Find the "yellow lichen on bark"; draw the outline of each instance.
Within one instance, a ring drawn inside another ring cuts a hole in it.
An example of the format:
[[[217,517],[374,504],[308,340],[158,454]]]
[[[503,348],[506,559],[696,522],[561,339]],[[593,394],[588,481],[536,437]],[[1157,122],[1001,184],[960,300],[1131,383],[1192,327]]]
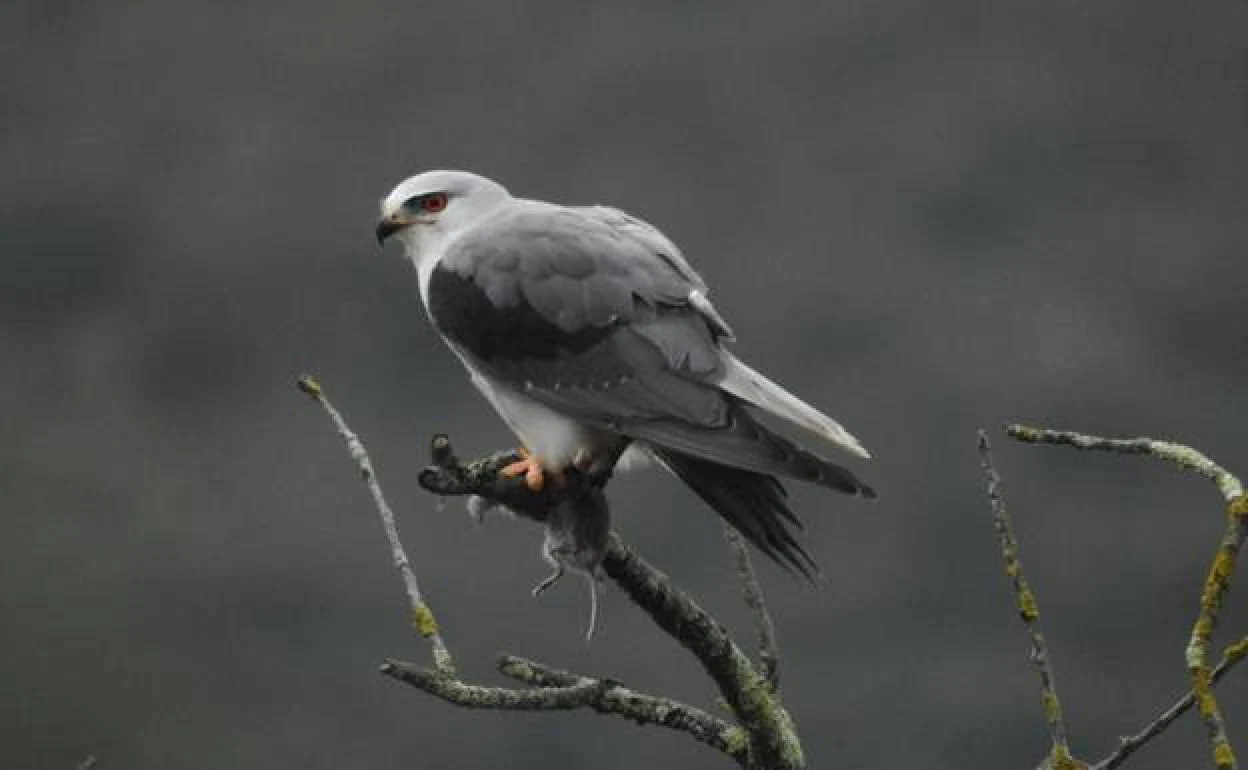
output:
[[[1202,599],[1202,606],[1210,610],[1217,610],[1222,596],[1229,584],[1233,573],[1235,558],[1235,548],[1223,544],[1218,550],[1205,583]]]
[[[1039,614],[1038,603],[1033,592],[1028,588],[1024,586],[1019,589],[1017,597],[1018,609],[1020,615],[1023,620],[1029,623],[1033,622],[1039,618]]]
[[[1198,709],[1202,716],[1211,716],[1216,710],[1216,701],[1212,695],[1211,682],[1211,672],[1207,666],[1201,666],[1194,669],[1191,673],[1193,684],[1193,692]]]
[[[1050,691],[1045,691],[1042,696],[1042,702],[1043,708],[1047,722],[1051,724],[1055,723],[1061,720],[1062,716],[1062,712],[1059,699]]]
[[[428,638],[438,633],[439,628],[435,618],[430,608],[424,602],[420,602],[413,607],[412,612],[412,624],[423,638]]]
[[[1054,746],[1048,759],[1047,766],[1050,770],[1087,770],[1088,764],[1073,757],[1065,746],[1059,745]]]
[[[322,394],[322,388],[315,378],[309,375],[303,375],[297,381],[297,387],[304,393],[313,398],[319,398]]]
[[[1248,635],[1244,638],[1228,646],[1224,653],[1224,658],[1230,663],[1235,663],[1247,656],[1248,656]]]
[[[1221,742],[1214,748],[1214,757],[1215,763],[1218,768],[1230,768],[1234,767],[1236,762],[1233,750],[1229,743],[1225,742]]]

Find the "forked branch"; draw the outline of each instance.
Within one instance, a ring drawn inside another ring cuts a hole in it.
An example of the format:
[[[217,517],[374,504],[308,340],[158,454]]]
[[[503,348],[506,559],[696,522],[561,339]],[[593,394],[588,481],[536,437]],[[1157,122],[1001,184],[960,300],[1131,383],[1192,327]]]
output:
[[[1058,431],[1015,424],[1007,428],[1007,434],[1020,442],[1069,446],[1078,449],[1153,456],[1205,477],[1215,484],[1226,505],[1226,527],[1217,547],[1203,587],[1196,619],[1185,652],[1185,661],[1192,684],[1192,692],[1139,733],[1122,741],[1119,749],[1094,767],[1107,769],[1118,766],[1127,756],[1164,729],[1194,702],[1206,727],[1215,764],[1221,770],[1235,770],[1237,762],[1212,686],[1220,675],[1244,657],[1244,640],[1227,648],[1223,661],[1215,669],[1210,662],[1210,647],[1225,598],[1231,585],[1238,554],[1248,533],[1248,497],[1240,480],[1204,454],[1186,445],[1148,438],[1114,439],[1068,431]]]
[[[468,708],[550,711],[586,708],[638,722],[681,731],[729,756],[742,767],[775,770],[802,770],[806,765],[795,727],[774,688],[774,637],[755,583],[753,604],[763,635],[764,675],[754,666],[721,625],[675,585],[611,534],[602,561],[602,570],[665,631],[692,653],[713,680],[736,720],[736,725],[677,700],[636,691],[609,679],[562,671],[537,662],[506,656],[499,661],[500,672],[529,686],[523,688],[489,687],[467,683],[456,676],[452,658],[398,536],[394,516],[386,502],[367,452],[315,380],[306,376],[298,380],[299,389],[321,404],[336,426],[369,489],[382,521],[411,603],[414,625],[431,644],[433,668],[387,660],[381,672],[455,705]],[[555,507],[565,502],[565,492],[551,485],[535,493],[520,479],[499,472],[517,458],[506,451],[461,464],[446,437],[439,434],[432,443],[433,464],[421,471],[419,483],[434,494],[475,496],[537,521],[546,521]],[[753,574],[743,567],[743,578]]]

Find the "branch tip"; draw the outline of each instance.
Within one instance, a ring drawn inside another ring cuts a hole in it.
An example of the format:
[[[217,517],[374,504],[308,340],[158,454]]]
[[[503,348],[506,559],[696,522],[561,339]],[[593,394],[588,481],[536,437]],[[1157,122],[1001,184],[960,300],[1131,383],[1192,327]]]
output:
[[[319,400],[322,395],[322,389],[317,380],[310,375],[305,374],[300,376],[296,382],[296,386],[299,390],[315,400]]]
[[[1017,611],[1026,628],[1031,640],[1029,659],[1035,666],[1040,677],[1043,713],[1050,732],[1051,749],[1048,761],[1051,767],[1065,769],[1074,767],[1069,748],[1066,726],[1045,638],[1039,626],[1040,611],[1036,597],[1025,576],[1018,543],[1002,490],[1002,480],[994,464],[989,440],[986,431],[979,429],[977,442],[981,465],[986,478],[989,501],[1006,572],[1014,591]]]
[[[434,436],[431,441],[431,452],[433,464],[441,468],[452,468],[458,465],[458,460],[454,454],[452,445],[449,436],[440,432]]]

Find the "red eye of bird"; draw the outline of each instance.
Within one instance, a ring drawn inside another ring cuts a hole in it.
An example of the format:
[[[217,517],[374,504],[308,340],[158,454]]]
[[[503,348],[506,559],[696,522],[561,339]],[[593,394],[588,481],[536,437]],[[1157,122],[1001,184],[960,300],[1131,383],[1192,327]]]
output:
[[[446,208],[448,201],[448,196],[444,193],[432,193],[422,197],[420,201],[420,208],[424,211],[432,213],[440,212]]]

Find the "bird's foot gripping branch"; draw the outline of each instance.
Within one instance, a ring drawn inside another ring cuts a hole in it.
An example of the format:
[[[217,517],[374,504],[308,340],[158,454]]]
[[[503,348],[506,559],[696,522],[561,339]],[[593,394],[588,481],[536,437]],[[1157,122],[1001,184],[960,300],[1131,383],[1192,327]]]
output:
[[[371,461],[363,445],[314,379],[306,376],[299,379],[298,388],[320,404],[336,426],[371,493],[409,596],[414,627],[431,643],[432,667],[388,660],[380,669],[383,673],[454,705],[467,708],[550,711],[589,708],[599,713],[617,715],[639,724],[676,729],[723,753],[745,769],[800,770],[807,766],[795,727],[778,694],[778,661],[770,619],[744,543],[730,536],[747,599],[760,633],[759,664],[751,660],[721,625],[669,579],[626,546],[610,529],[603,480],[571,475],[567,483],[533,490],[522,476],[509,476],[501,471],[519,457],[515,452],[502,452],[461,463],[445,435],[433,439],[433,463],[422,471],[418,480],[425,489],[441,496],[476,496],[487,505],[498,505],[547,526],[547,556],[572,561],[571,566],[608,577],[661,628],[694,655],[715,684],[732,717],[728,720],[692,705],[627,687],[612,679],[562,671],[541,663],[504,655],[498,660],[498,672],[525,685],[519,688],[476,685],[460,679],[431,607],[422,594]],[[581,516],[590,522],[571,526]]]
[[[421,471],[418,481],[427,491],[444,496],[469,496],[477,500],[475,508],[501,506],[519,515],[543,523],[545,532],[542,555],[555,571],[534,587],[533,594],[538,595],[554,584],[569,570],[586,576],[590,594],[590,616],[586,637],[591,640],[598,623],[598,582],[603,576],[603,562],[609,547],[610,519],[604,488],[609,476],[586,474],[573,467],[561,472],[558,483],[547,483],[536,488],[526,476],[509,472],[521,455],[517,452],[499,452],[462,465],[454,453],[448,436],[439,433],[432,441],[432,464]]]

